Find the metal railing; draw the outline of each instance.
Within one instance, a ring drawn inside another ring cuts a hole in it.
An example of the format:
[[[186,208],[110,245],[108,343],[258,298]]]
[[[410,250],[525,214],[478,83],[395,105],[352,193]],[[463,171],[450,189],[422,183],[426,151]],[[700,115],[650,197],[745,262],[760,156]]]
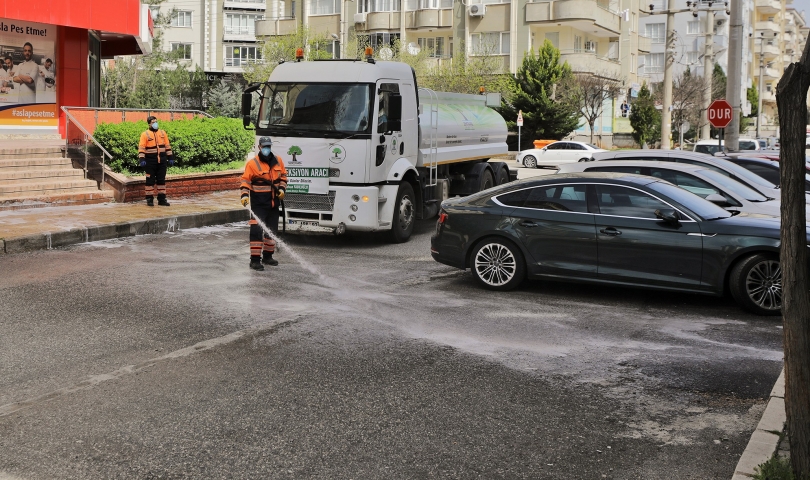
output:
[[[248,35],[255,36],[255,26],[224,26],[224,34],[229,35]]]
[[[225,67],[241,67],[246,66],[250,64],[263,64],[265,60],[261,59],[254,59],[246,58],[248,59],[236,58],[225,58]]]
[[[176,118],[195,118],[199,116],[213,118],[210,114],[197,110],[141,109],[126,109],[91,107],[76,107],[62,106],[61,110],[66,114],[66,153],[70,159],[84,162],[83,168],[86,179],[96,179],[100,187],[104,182],[106,165],[113,160],[112,155],[94,138],[93,134],[99,123],[119,123],[127,121],[128,114],[131,121],[144,120],[152,114],[160,120],[172,120]],[[93,115],[86,115],[90,111]],[[87,120],[92,120],[92,125]]]

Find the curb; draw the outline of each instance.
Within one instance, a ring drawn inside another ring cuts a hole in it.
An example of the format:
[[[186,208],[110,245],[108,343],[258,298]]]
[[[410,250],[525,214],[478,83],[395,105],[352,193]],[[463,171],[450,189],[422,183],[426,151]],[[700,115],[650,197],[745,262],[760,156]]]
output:
[[[245,221],[249,219],[248,209],[240,208],[231,210],[190,214],[160,218],[134,221],[108,225],[98,225],[50,233],[32,235],[8,239],[0,239],[0,254],[11,254],[62,247],[82,243],[141,235],[178,231],[178,230]]]
[[[779,445],[780,435],[773,432],[784,432],[786,417],[784,398],[785,384],[785,374],[783,369],[770,394],[770,399],[756,429],[752,434],[747,446],[736,467],[732,480],[748,480],[753,477],[755,468],[773,457]]]

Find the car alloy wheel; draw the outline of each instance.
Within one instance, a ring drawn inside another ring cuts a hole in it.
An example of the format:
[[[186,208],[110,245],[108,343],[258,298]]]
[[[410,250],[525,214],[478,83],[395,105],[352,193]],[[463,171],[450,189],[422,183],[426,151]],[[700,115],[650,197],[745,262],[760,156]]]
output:
[[[517,272],[517,260],[511,251],[505,246],[498,243],[489,243],[480,248],[477,253],[474,262],[474,267],[479,278],[488,285],[494,287],[501,287],[509,283],[515,276]]]
[[[782,302],[781,268],[778,261],[767,259],[759,262],[750,269],[746,277],[745,282],[746,293],[751,301],[764,310],[775,311],[781,309]]]
[[[537,166],[537,161],[535,157],[531,155],[527,155],[523,160],[523,163],[526,167],[531,168],[536,168]]]

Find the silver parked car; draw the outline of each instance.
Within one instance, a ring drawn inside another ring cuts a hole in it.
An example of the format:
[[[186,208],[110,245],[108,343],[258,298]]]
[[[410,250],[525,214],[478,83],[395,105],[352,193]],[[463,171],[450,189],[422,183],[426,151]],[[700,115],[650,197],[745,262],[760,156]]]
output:
[[[780,217],[780,200],[769,198],[731,178],[716,171],[703,166],[669,162],[643,161],[624,161],[606,161],[581,164],[570,164],[561,167],[558,173],[602,172],[628,173],[648,176],[667,181],[716,204],[731,212],[742,212],[752,215],[761,215],[775,217]]]
[[[663,161],[699,165],[727,176],[757,191],[766,197],[775,199],[780,198],[780,191],[776,185],[756,174],[742,167],[724,159],[697,153],[673,150],[659,150],[646,149],[642,150],[632,150],[612,152],[602,152],[594,154],[593,161],[629,160],[650,161]]]

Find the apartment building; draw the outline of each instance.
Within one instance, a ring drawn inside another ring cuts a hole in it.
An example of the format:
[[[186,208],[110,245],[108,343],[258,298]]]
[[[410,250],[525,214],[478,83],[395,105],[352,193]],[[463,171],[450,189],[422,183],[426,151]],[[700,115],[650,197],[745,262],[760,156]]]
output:
[[[775,0],[756,0],[756,9],[754,19],[754,28],[750,40],[754,60],[751,64],[751,75],[756,78],[762,106],[760,136],[778,136],[778,121],[775,92],[777,84],[787,66],[794,61],[798,61],[810,30],[807,26],[803,14],[792,7],[787,7],[783,1]]]
[[[187,60],[190,70],[200,66],[207,73],[211,74],[212,78],[224,73],[241,73],[246,65],[261,60],[261,49],[256,40],[256,22],[265,18],[267,6],[266,0],[167,0],[152,9],[171,14],[171,21],[169,27],[163,29],[163,45],[168,50],[179,51],[181,58]]]
[[[606,103],[602,121],[597,123],[601,135],[612,136],[615,110],[633,86],[637,92],[639,84],[639,57],[650,50],[650,40],[639,34],[639,0],[559,0],[553,1],[507,0],[355,0],[268,0],[268,17],[257,23],[257,36],[268,37],[292,33],[300,25],[333,38],[334,56],[339,57],[348,40],[356,36],[365,39],[377,49],[393,44],[397,40],[411,50],[427,49],[435,63],[450,61],[454,56],[482,54],[493,55],[500,59],[502,73],[515,73],[521,65],[525,53],[548,40],[559,49],[563,60],[567,61],[575,72],[621,79],[628,90],[620,98]],[[577,133],[588,134],[586,126]]]

